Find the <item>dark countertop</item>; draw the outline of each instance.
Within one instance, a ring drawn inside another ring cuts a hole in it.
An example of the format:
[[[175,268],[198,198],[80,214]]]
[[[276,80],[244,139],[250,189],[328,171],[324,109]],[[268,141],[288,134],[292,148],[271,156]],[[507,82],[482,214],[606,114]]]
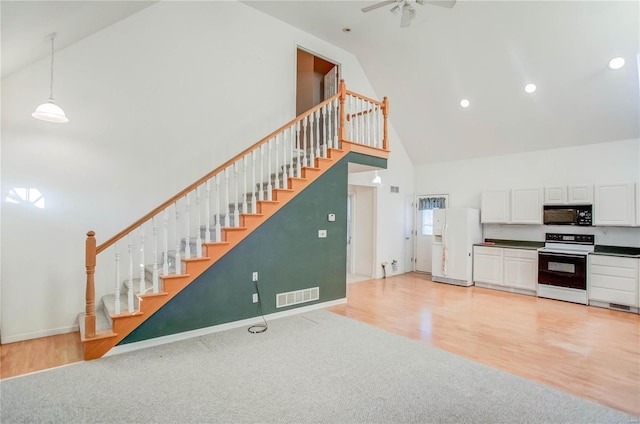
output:
[[[634,247],[610,246],[600,245],[596,245],[593,254],[599,255],[614,256],[625,257],[640,258],[640,248]]]
[[[491,239],[487,238],[484,243],[478,243],[474,246],[496,247],[501,248],[511,248],[529,250],[536,250],[544,246],[544,242],[529,241],[515,240]]]

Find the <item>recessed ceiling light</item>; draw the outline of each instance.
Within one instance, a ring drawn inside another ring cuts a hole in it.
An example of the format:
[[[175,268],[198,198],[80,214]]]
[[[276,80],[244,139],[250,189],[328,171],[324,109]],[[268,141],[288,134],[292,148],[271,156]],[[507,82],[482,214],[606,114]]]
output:
[[[620,57],[616,57],[616,58],[611,59],[609,63],[609,68],[615,70],[622,68],[624,66],[625,62],[624,58]]]
[[[462,99],[460,102],[460,106],[464,108],[467,108],[470,104],[469,100],[467,99]]]
[[[526,92],[530,94],[536,91],[537,88],[535,84],[530,83],[526,85],[525,86],[525,92]]]

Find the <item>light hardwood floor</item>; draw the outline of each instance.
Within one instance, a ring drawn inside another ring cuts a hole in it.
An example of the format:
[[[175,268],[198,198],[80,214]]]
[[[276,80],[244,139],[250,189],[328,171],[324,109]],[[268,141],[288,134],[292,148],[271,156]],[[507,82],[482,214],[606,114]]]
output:
[[[427,274],[410,273],[388,278],[352,283],[347,286],[348,303],[328,309],[334,312],[425,343],[476,361],[562,390],[635,415],[640,417],[640,315],[473,287],[466,288],[431,282]],[[83,360],[78,332],[0,346],[1,354],[0,377],[5,378]]]

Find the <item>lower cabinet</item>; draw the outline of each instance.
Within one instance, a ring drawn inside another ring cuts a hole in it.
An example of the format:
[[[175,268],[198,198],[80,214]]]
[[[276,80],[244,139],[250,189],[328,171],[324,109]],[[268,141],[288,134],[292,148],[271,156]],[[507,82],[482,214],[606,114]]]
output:
[[[537,279],[538,257],[537,250],[492,247],[474,246],[473,279],[476,286],[499,289],[526,294],[536,295],[537,287]]]
[[[591,254],[589,257],[588,295],[590,304],[600,302],[607,304],[622,305],[632,307],[638,307],[640,302],[639,295],[639,273],[640,259],[633,258],[598,255]]]

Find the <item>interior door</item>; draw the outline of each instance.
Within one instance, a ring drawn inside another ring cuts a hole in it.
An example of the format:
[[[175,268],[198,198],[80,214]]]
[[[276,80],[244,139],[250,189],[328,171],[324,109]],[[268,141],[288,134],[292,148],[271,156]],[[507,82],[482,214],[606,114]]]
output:
[[[432,208],[425,209],[421,209],[421,204],[428,203],[438,200],[441,203],[440,199],[445,198],[444,204],[448,201],[448,195],[429,195],[427,196],[418,196],[416,200],[416,217],[415,221],[417,225],[415,251],[416,258],[415,265],[415,270],[421,272],[432,273],[432,262],[434,233],[434,216]]]
[[[329,72],[324,75],[324,96],[323,100],[325,100],[337,93],[338,66],[334,66]]]

